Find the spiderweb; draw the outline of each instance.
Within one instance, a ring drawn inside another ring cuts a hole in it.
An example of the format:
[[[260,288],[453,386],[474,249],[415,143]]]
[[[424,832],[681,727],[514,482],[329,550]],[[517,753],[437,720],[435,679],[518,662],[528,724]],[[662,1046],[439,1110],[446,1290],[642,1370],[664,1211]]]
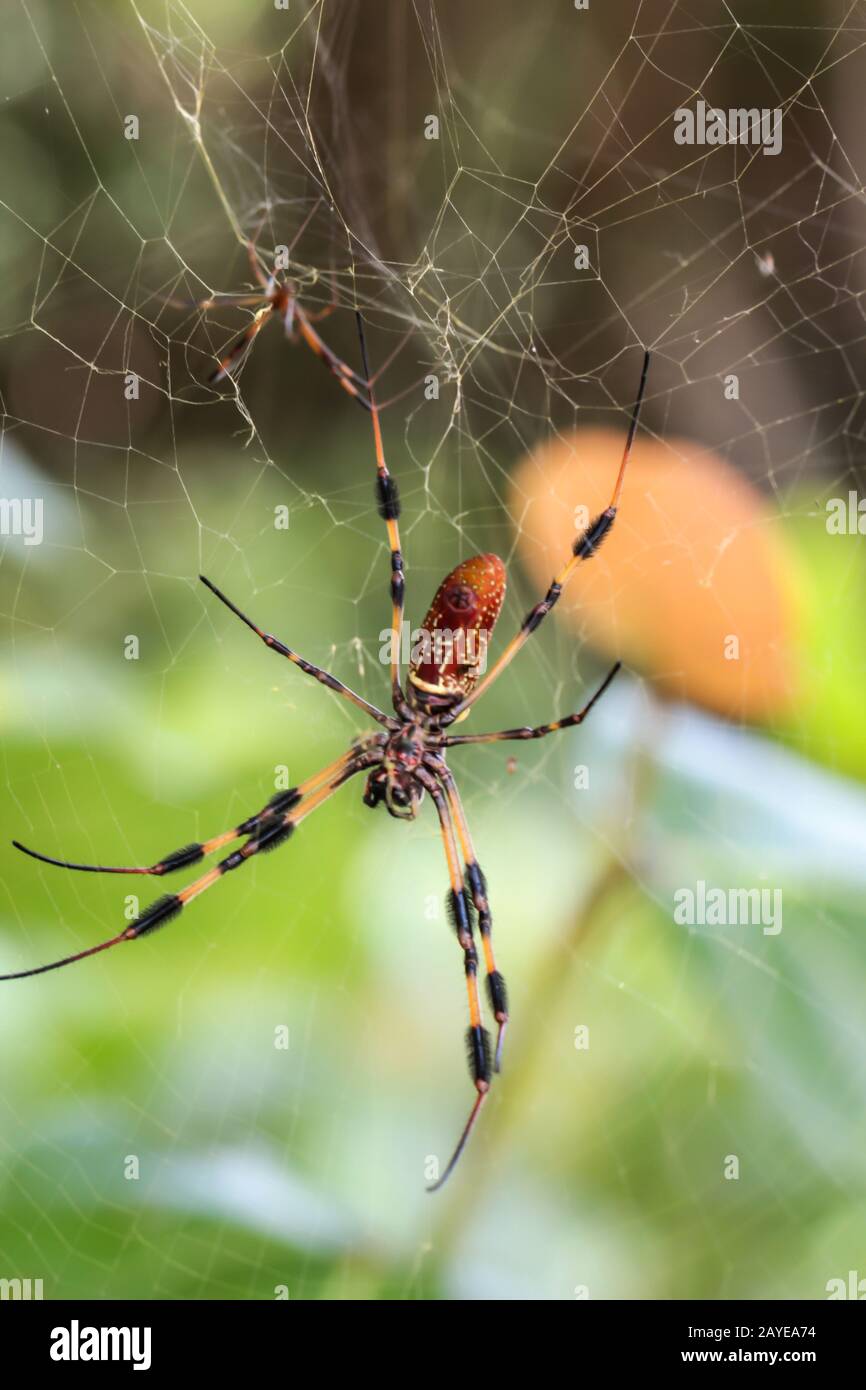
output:
[[[866,838],[861,719],[863,550],[859,535],[828,536],[824,501],[858,492],[863,432],[863,7],[656,3],[526,6],[134,3],[10,9],[4,80],[2,498],[43,499],[44,536],[34,545],[5,511],[2,557],[4,826],[29,844],[86,862],[139,864],[231,825],[338,754],[362,726],[354,709],[278,663],[197,584],[205,572],[261,623],[376,703],[386,700],[387,546],[374,503],[371,423],[304,346],[268,325],[232,381],[207,382],[256,309],[200,302],[254,290],[247,241],[266,275],[282,246],[302,304],[333,351],[359,371],[354,310],[367,325],[390,467],[401,488],[409,605],[416,623],[442,575],[468,553],[495,550],[509,565],[506,633],[534,602],[516,463],[528,450],[590,422],[625,432],[643,346],[654,352],[644,431],[699,439],[752,482],[796,552],[811,600],[804,718],[769,718],[762,732],[660,702],[637,672],[619,679],[585,728],[536,743],[464,750],[452,759],[493,895],[497,946],[514,1001],[505,1072],[453,1187],[434,1200],[423,1193],[428,1157],[444,1162],[471,1096],[459,1052],[465,1023],[460,961],[442,907],[446,873],[432,816],[401,826],[362,807],[358,781],[306,825],[289,848],[230,877],[153,940],[51,976],[4,986],[0,1151],[0,1277],[43,1279],[46,1297],[816,1297],[864,1265],[862,937],[858,929]],[[2,968],[22,969],[102,940],[152,897],[148,880],[62,874],[3,851]],[[484,702],[473,729],[532,724],[573,709],[605,668],[590,644],[550,619]],[[674,892],[697,881],[783,889],[784,930],[676,924]],[[673,113],[699,103],[782,111],[783,147],[676,144]]]

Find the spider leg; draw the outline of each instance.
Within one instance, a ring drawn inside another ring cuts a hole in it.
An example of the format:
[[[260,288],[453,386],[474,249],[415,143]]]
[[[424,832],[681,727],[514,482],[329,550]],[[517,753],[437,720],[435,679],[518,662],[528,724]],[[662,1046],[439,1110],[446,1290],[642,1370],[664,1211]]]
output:
[[[477,1094],[467,1122],[443,1174],[427,1191],[435,1191],[444,1185],[457,1163],[467,1142],[490,1087],[491,1076],[490,1043],[489,1035],[482,1025],[477,979],[478,960],[473,937],[472,920],[464,886],[462,869],[447,800],[436,778],[423,768],[418,768],[414,775],[429,792],[437,809],[450,879],[449,908],[463,954],[469,1007],[470,1024],[467,1034],[470,1072]]]
[[[321,309],[313,311],[309,310],[305,311],[305,316],[309,323],[319,322],[332,315],[339,306],[337,294],[337,284],[334,274],[333,260],[331,265],[330,286],[331,293],[329,301]],[[356,377],[357,381],[361,379]]]
[[[334,376],[342,388],[366,410],[371,410],[371,404],[364,392],[367,388],[367,382],[330,349],[312,325],[312,318],[301,306],[296,304],[294,314],[298,330],[306,344]]]
[[[273,312],[273,306],[269,301],[256,313],[248,327],[224,356],[218,360],[218,365],[208,379],[208,384],[214,384],[231,376],[248,354],[255,338],[264,326],[269,322]]]
[[[217,293],[202,300],[183,299],[161,296],[163,303],[169,307],[188,310],[197,310],[205,312],[214,309],[229,307],[251,307],[255,305],[261,305],[265,295],[261,292],[250,294]]]
[[[265,220],[264,215],[253,236],[244,243],[253,276],[261,287],[261,292],[253,294],[221,295],[200,302],[197,307],[203,310],[221,306],[244,307],[266,301],[254,316],[249,326],[224,356],[218,360],[218,365],[208,378],[208,384],[215,384],[231,376],[247,355],[255,338],[268,321],[273,309],[271,300],[272,282],[264,273],[259,263],[255,246]]]
[[[247,252],[254,275],[262,285],[270,289],[274,280],[268,280],[260,266],[256,249],[258,239],[271,211],[270,206],[266,205],[258,225],[252,237],[247,240],[246,245]],[[323,200],[320,194],[313,203],[286,249],[289,258]]]
[[[234,604],[217,586],[201,574],[199,577],[206,587],[270,648],[290,661],[333,691],[348,699],[379,722],[389,727],[393,727],[393,722],[389,716],[323,669],[307,661],[271,634],[266,633],[261,629]]]
[[[329,277],[330,281],[331,297],[327,304],[317,311],[307,311],[306,316],[309,322],[318,322],[328,317],[338,308],[337,283],[335,275],[333,257],[332,257]]]
[[[432,757],[429,764],[444,787],[450,811],[460,844],[470,893],[476,911],[485,959],[487,991],[491,1009],[498,1026],[498,1031],[494,1055],[494,1070],[499,1073],[505,1033],[509,1019],[506,986],[502,975],[497,968],[492,943],[492,915],[488,899],[486,879],[477,860],[466,816],[455,780],[444,759]]]
[[[277,816],[293,808],[307,795],[341,771],[345,765],[358,755],[353,749],[296,786],[278,793],[256,814],[247,818],[236,827],[221,833],[205,841],[194,843],[173,851],[150,866],[120,867],[86,864],[62,860],[31,849],[16,840],[12,841],[14,848],[41,862],[68,870],[97,873],[153,876],[160,877],[195,863],[236,839],[252,834]]]
[[[515,657],[557,602],[564,588],[580,564],[594,555],[613,526],[616,518],[620,495],[636,431],[647,378],[650,356],[649,352],[645,352],[640,382],[622,458],[609,504],[574,540],[571,558],[552,582],[544,598],[531,609],[518,632],[508,644],[498,659],[471,692],[441,716],[442,727],[451,724],[467,710],[490,686]]]
[[[523,740],[540,738],[554,732],[581,724],[596,703],[603,695],[621,668],[621,663],[617,662],[585,705],[579,712],[546,724],[532,727],[528,726],[486,733],[443,737],[440,746],[447,747],[470,744],[485,744],[505,740]]]
[[[411,717],[412,713],[402,689],[400,651],[405,594],[404,562],[401,549],[398,523],[401,509],[398,488],[386,465],[379,415],[374,396],[361,314],[356,314],[365,377],[369,387],[369,403],[373,429],[377,470],[376,493],[380,517],[385,521],[391,558],[390,594],[392,603],[391,642],[391,674],[392,702],[397,713],[405,717]]]
[[[0,981],[19,979],[48,972],[73,963],[126,941],[134,940],[154,930],[178,915],[189,902],[215,884],[226,873],[243,865],[259,852],[276,848],[288,838],[299,824],[342,786],[344,782],[377,759],[377,755],[369,753],[357,757],[322,787],[310,793],[294,808],[281,814],[265,825],[247,842],[179,892],[163,896],[147,906],[141,914],[118,935],[75,954],[41,966],[0,976]]]

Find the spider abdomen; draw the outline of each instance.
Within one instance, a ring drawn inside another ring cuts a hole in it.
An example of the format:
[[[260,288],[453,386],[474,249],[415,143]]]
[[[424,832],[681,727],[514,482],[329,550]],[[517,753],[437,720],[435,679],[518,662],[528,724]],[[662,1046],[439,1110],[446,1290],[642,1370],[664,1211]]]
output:
[[[416,703],[431,706],[460,699],[471,691],[485,670],[489,640],[501,610],[506,586],[506,572],[502,560],[494,554],[482,554],[461,562],[447,575],[438,588],[420,631],[413,635],[413,647],[408,678]]]

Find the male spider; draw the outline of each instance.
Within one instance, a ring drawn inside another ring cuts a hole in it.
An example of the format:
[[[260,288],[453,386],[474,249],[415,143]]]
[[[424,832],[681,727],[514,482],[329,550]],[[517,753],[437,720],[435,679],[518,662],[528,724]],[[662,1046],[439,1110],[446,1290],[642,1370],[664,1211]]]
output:
[[[448,747],[537,738],[581,723],[620,669],[618,662],[579,712],[540,726],[464,735],[447,734],[448,727],[467,713],[513,659],[553,607],[578,565],[595,553],[614,523],[646,385],[649,357],[646,352],[622,458],[609,504],[574,540],[571,557],[486,674],[478,647],[493,629],[502,606],[506,581],[505,566],[495,554],[478,555],[457,565],[440,584],[422,628],[435,645],[414,649],[403,690],[399,646],[404,604],[404,570],[398,529],[399,493],[385,462],[379,415],[373,396],[361,315],[357,315],[365,382],[368,386],[377,470],[375,491],[390,550],[391,639],[390,676],[394,715],[388,714],[257,626],[204,575],[204,585],[269,647],[371,716],[382,728],[355,739],[348,752],[290,790],[278,793],[256,814],[211,839],[175,850],[149,867],[110,867],[73,863],[42,854],[13,841],[16,848],[45,863],[76,871],[161,876],[193,864],[238,838],[246,841],[191,884],[152,903],[117,936],[49,964],[0,977],[3,981],[37,975],[145,935],[177,915],[187,903],[260,852],[278,847],[305,818],[355,775],[367,771],[364,804],[374,808],[383,802],[392,817],[414,820],[425,792],[429,792],[438,816],[450,881],[448,908],[463,955],[469,1010],[468,1044],[470,1071],[477,1096],[445,1172],[428,1190],[439,1189],[453,1171],[471,1133],[500,1062],[508,1014],[505,983],[495,961],[486,881],[476,856],[459,792],[445,758]],[[477,982],[476,923],[480,931],[489,1001],[499,1031],[494,1051],[483,1025]]]

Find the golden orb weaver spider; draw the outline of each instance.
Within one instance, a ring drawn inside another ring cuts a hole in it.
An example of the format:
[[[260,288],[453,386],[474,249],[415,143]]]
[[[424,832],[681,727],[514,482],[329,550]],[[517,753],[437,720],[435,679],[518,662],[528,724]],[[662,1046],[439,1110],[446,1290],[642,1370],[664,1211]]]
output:
[[[619,671],[618,662],[580,711],[544,725],[454,736],[445,731],[466,713],[501,674],[550,612],[579,564],[593,556],[613,526],[645,390],[650,356],[646,352],[623,454],[609,504],[574,540],[571,557],[492,666],[484,674],[480,651],[499,617],[506,586],[505,567],[497,555],[478,555],[457,565],[439,585],[421,631],[434,638],[434,645],[413,653],[404,690],[401,678],[400,640],[404,606],[404,569],[398,526],[400,511],[398,489],[386,466],[378,408],[374,401],[361,314],[357,315],[367,400],[373,426],[378,511],[386,527],[390,556],[391,637],[390,673],[393,715],[388,714],[257,626],[207,578],[199,576],[211,592],[273,650],[372,717],[382,728],[355,739],[347,752],[298,785],[273,797],[259,812],[213,838],[175,850],[149,867],[111,867],[74,863],[42,854],[14,841],[15,848],[46,864],[84,872],[160,876],[190,866],[239,838],[246,841],[181,890],[157,899],[118,935],[75,954],[41,966],[0,976],[0,980],[20,979],[60,968],[152,931],[177,916],[188,903],[257,854],[282,845],[301,822],[354,776],[367,771],[363,802],[373,808],[384,802],[392,817],[414,820],[427,791],[437,812],[449,875],[448,909],[463,956],[469,1011],[468,1045],[470,1072],[477,1096],[444,1173],[427,1189],[434,1192],[444,1184],[460,1158],[499,1068],[508,1014],[506,987],[495,961],[487,883],[476,856],[460,794],[445,758],[448,747],[537,738],[581,724]],[[481,938],[489,1003],[498,1031],[494,1049],[483,1025],[477,978],[476,925]]]
[[[298,287],[292,280],[279,280],[276,275],[265,276],[257,259],[254,240],[246,244],[252,271],[262,290],[257,294],[223,295],[199,302],[197,308],[205,310],[219,306],[228,307],[260,306],[246,329],[236,340],[208,378],[208,384],[215,384],[231,376],[246,358],[259,332],[273,319],[282,321],[287,338],[295,340],[298,336],[323,363],[344,390],[365,409],[371,409],[367,396],[368,384],[327,345],[313,326],[314,322],[329,316],[337,305],[333,303],[315,312],[304,309],[298,301]]]

